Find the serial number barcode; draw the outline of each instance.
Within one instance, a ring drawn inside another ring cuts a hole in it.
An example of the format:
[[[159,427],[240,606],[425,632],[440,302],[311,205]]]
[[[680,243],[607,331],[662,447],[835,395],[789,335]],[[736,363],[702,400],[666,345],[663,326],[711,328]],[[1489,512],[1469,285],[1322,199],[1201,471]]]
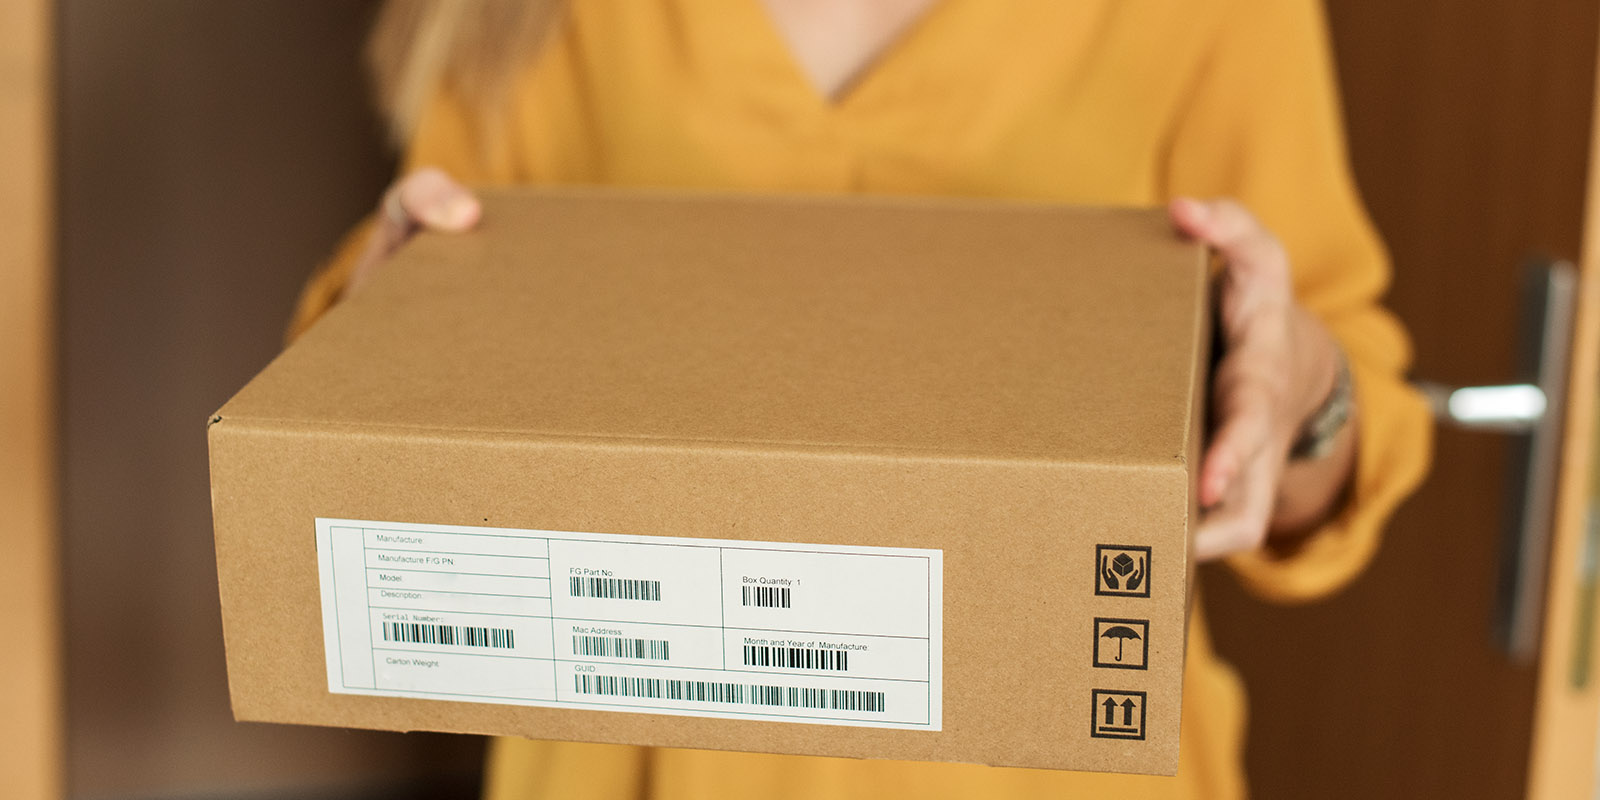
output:
[[[652,640],[633,638],[573,635],[573,651],[575,655],[658,660],[669,660],[669,644],[667,640]]]
[[[413,623],[383,622],[382,633],[384,641],[416,644],[457,645],[497,648],[514,648],[514,631],[510,629]]]
[[[743,606],[750,606],[774,608],[791,608],[791,589],[786,587],[756,587],[746,586],[742,588]]]
[[[657,580],[641,580],[593,577],[570,577],[570,596],[609,599],[661,601],[661,582]]]
[[[848,651],[828,649],[745,645],[743,649],[744,666],[779,667],[801,669],[847,671]]]
[[[584,694],[638,698],[792,707],[797,708],[872,712],[881,713],[885,710],[885,692],[790,687],[652,678],[585,675],[574,675],[576,692]]]

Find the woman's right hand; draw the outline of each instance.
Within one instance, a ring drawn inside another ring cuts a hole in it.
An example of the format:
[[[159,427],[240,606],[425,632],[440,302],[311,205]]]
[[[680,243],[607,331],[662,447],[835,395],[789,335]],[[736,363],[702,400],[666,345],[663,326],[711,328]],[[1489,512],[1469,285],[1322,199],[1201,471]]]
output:
[[[436,168],[424,168],[411,173],[393,183],[384,194],[379,206],[377,223],[345,289],[346,296],[358,292],[386,259],[419,229],[444,232],[463,232],[475,226],[481,217],[481,204],[471,192],[443,171]]]

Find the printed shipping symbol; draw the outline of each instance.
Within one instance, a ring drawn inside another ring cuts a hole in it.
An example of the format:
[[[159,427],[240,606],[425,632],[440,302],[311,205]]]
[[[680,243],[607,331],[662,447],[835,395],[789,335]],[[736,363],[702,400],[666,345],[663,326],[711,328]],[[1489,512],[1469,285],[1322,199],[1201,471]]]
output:
[[[1097,544],[1093,564],[1095,576],[1095,594],[1106,596],[1135,597],[1150,597],[1152,582],[1151,546],[1145,545]]]
[[[1145,740],[1146,708],[1147,695],[1144,691],[1094,689],[1091,696],[1091,725],[1090,736],[1096,738],[1132,740]]]
[[[1140,587],[1144,577],[1144,559],[1140,558],[1137,562],[1126,553],[1120,553],[1114,558],[1102,556],[1102,573],[1108,588],[1135,591]],[[1119,583],[1119,576],[1126,581],[1125,587]]]
[[[1129,618],[1095,617],[1093,621],[1093,667],[1128,670],[1148,670],[1150,636],[1148,619]]]
[[[1131,699],[1126,699],[1120,704],[1111,698],[1107,698],[1104,702],[1105,714],[1104,723],[1108,726],[1116,724],[1115,719],[1115,712],[1120,707],[1123,712],[1122,726],[1133,726],[1133,714],[1137,706]]]
[[[1123,660],[1123,646],[1128,639],[1140,640],[1141,636],[1132,629],[1126,626],[1118,625],[1110,628],[1099,635],[1103,638],[1114,638],[1117,640],[1118,650],[1115,660],[1119,662]]]

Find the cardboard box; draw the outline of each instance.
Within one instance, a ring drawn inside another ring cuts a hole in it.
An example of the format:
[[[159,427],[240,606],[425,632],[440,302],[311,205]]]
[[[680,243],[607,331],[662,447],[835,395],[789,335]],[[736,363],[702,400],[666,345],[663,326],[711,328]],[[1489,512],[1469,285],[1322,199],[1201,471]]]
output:
[[[242,720],[804,754],[1170,774],[1176,770],[1196,472],[1209,338],[1206,254],[1175,236],[1161,212],[942,200],[766,199],[570,190],[486,193],[483,225],[466,236],[418,236],[361,295],[336,308],[233,398],[209,425],[217,553],[233,709]]]

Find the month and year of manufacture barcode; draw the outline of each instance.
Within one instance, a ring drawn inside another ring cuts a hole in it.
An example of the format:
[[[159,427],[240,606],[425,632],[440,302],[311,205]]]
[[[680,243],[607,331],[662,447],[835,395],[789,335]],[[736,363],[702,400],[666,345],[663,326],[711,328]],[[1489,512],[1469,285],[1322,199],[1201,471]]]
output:
[[[829,670],[844,671],[848,669],[848,652],[843,650],[816,648],[789,647],[746,644],[743,648],[743,663],[748,666],[779,667],[814,670]]]

